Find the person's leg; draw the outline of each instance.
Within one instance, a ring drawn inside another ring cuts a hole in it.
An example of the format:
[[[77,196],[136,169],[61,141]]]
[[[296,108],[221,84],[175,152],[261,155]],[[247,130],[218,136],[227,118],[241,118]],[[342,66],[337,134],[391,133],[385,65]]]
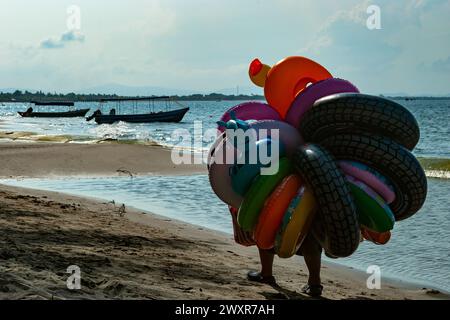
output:
[[[311,235],[308,235],[301,247],[301,252],[304,258],[309,274],[308,280],[308,284],[301,290],[307,294],[316,297],[322,295],[322,289],[320,273],[321,265],[321,260],[322,248],[315,238]]]
[[[261,275],[264,277],[269,277],[273,275],[272,272],[273,263],[274,259],[274,254],[272,251],[260,249],[258,247],[261,265]]]
[[[267,250],[259,249],[259,254],[261,265],[261,272],[255,271],[249,271],[247,275],[248,279],[252,281],[271,284],[275,283],[275,279],[273,276],[272,270],[274,258],[274,252],[271,250]]]
[[[310,285],[320,285],[321,283],[320,273],[321,265],[321,250],[316,249],[318,247],[313,244],[307,244],[311,247],[304,251],[304,259],[309,272],[308,283]]]

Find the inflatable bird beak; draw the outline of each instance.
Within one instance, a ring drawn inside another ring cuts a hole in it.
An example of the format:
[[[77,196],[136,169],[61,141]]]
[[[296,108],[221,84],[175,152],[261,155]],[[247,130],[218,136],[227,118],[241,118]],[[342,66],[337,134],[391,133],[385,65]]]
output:
[[[256,85],[260,87],[264,87],[268,72],[270,71],[271,67],[262,63],[259,59],[254,59],[251,63],[249,67],[249,76],[252,82]]]

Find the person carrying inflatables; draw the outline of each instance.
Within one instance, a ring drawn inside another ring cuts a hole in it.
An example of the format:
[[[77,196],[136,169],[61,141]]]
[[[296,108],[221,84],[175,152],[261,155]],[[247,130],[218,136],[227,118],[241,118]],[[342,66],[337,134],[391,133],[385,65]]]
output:
[[[218,135],[208,154],[208,171],[211,188],[221,200],[229,206],[232,215],[235,241],[244,246],[257,245],[261,264],[261,271],[249,271],[247,277],[251,281],[276,285],[272,270],[275,253],[281,258],[289,258],[295,255],[303,256],[309,273],[308,282],[301,291],[313,297],[321,296],[323,289],[320,276],[322,250],[331,259],[350,257],[357,249],[363,238],[381,246],[388,242],[395,223],[408,218],[417,213],[424,203],[427,195],[427,180],[424,170],[411,152],[419,141],[420,131],[416,119],[406,108],[388,99],[361,94],[355,86],[346,80],[335,78],[321,65],[304,57],[287,57],[272,67],[262,64],[257,58],[250,64],[249,73],[252,82],[263,88],[267,102],[244,102],[227,110],[218,122]],[[263,174],[264,163],[256,157],[256,163],[247,162],[247,147],[252,146],[257,155],[267,151],[278,144],[278,152],[273,154],[279,170],[270,174]],[[245,149],[236,147],[232,130],[255,130],[253,145],[245,143]],[[235,163],[228,163],[227,158],[240,160]],[[266,135],[258,136],[263,129]]]
[[[318,297],[322,295],[323,287],[321,283],[320,271],[321,267],[321,260],[322,248],[311,233],[306,238],[297,252],[297,255],[303,256],[309,273],[307,284],[302,287],[302,292],[313,297]],[[273,264],[275,253],[273,249],[269,250],[260,249],[258,248],[261,265],[261,271],[248,271],[247,276],[248,280],[273,285],[277,283],[273,274]],[[237,221],[237,210],[231,207],[229,207],[233,223],[234,238],[237,243],[244,246],[252,246],[256,244],[251,232],[244,231],[239,225]]]

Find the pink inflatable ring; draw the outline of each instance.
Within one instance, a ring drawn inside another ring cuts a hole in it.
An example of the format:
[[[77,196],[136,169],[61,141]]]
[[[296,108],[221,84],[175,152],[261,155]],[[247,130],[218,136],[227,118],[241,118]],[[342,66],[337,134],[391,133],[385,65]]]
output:
[[[360,163],[349,161],[339,161],[338,163],[341,169],[345,174],[350,176],[364,183],[380,195],[387,204],[391,204],[395,199],[395,192],[389,186],[385,177],[364,165]]]
[[[237,119],[242,120],[281,120],[281,117],[278,112],[269,105],[264,103],[258,102],[246,102],[233,107],[224,113],[220,120],[220,121],[224,122],[228,122],[231,118],[230,113],[233,111]],[[219,125],[218,131],[222,132],[226,129]]]

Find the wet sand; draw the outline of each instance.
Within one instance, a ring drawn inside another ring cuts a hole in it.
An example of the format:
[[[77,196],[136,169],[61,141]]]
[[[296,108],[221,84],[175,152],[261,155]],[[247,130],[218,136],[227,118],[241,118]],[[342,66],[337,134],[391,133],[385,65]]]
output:
[[[92,144],[70,143],[28,142],[0,142],[0,177],[12,178],[31,177],[72,176],[113,176],[122,174],[129,175],[152,174],[169,175],[199,173],[206,173],[206,165],[199,164],[185,165],[174,165],[171,159],[171,149],[157,145],[146,145],[124,144],[112,142],[107,142]]]

